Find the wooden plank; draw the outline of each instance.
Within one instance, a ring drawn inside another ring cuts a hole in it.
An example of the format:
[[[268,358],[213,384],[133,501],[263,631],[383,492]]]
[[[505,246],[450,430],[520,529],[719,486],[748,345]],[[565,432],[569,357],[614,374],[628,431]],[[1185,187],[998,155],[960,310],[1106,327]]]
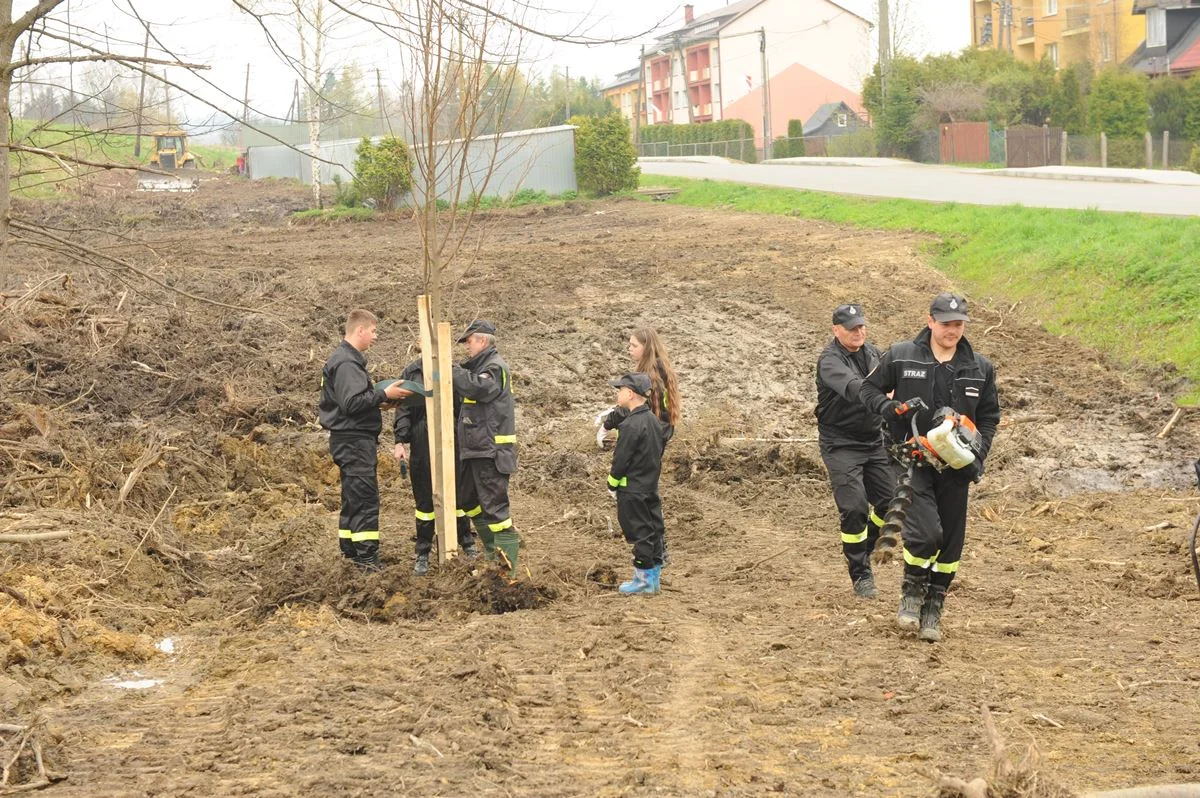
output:
[[[420,330],[422,369],[425,388],[433,391],[433,396],[426,397],[427,427],[430,473],[435,499],[435,511],[441,472],[440,453],[436,436],[436,420],[439,407],[436,377],[438,371],[431,327],[429,300],[426,295],[418,295],[418,315]],[[446,520],[441,512],[435,512],[435,529],[439,545],[445,536],[444,529]],[[444,547],[439,546],[439,559],[444,557]]]
[[[438,345],[441,363],[437,376],[438,386],[435,393],[440,405],[440,426],[438,443],[441,480],[434,485],[440,485],[440,491],[434,495],[438,500],[437,517],[445,521],[438,527],[439,541],[439,561],[444,562],[457,554],[456,493],[456,470],[452,372],[453,363],[451,327],[448,322],[438,322]]]

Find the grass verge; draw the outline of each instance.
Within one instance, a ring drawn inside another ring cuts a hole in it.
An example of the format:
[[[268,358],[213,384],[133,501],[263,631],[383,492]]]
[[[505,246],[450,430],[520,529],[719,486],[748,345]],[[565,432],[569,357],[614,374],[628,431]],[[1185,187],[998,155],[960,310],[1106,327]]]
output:
[[[1128,362],[1172,365],[1189,380],[1179,403],[1193,405],[1200,401],[1200,257],[1200,219],[1164,217],[1138,214],[1029,208],[1021,206],[979,206],[894,199],[875,200],[806,191],[652,175],[642,177],[643,184],[680,187],[672,203],[823,220],[872,229],[917,231],[938,237],[940,244],[932,248],[936,266],[969,292],[1017,300],[1052,333],[1070,336]]]

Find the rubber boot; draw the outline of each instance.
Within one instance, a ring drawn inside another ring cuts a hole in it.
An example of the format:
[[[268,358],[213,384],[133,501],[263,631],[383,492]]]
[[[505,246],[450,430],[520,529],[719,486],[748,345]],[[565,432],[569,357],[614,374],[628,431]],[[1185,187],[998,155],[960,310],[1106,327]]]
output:
[[[519,552],[519,537],[516,531],[511,529],[503,532],[497,533],[494,536],[495,547],[501,550],[507,558],[511,567],[509,574],[510,578],[517,578],[517,568]]]
[[[478,534],[483,546],[484,559],[488,561],[496,561],[497,557],[496,552],[496,545],[495,534],[484,527],[478,529]]]
[[[378,544],[374,541],[368,541],[372,545],[364,551],[364,542],[360,542],[356,544],[358,552],[353,561],[359,568],[365,571],[373,572],[382,570],[382,565],[378,550]]]
[[[921,621],[921,612],[927,589],[927,580],[906,573],[902,586],[902,597],[896,620],[898,628],[907,631],[915,631],[919,628]]]
[[[654,569],[643,569],[634,567],[634,577],[629,581],[622,583],[618,589],[621,594],[626,595],[640,595],[644,594],[649,595],[655,592],[652,573]]]
[[[920,614],[920,627],[918,635],[919,639],[930,642],[937,642],[941,640],[940,622],[943,611],[946,587],[931,584],[923,603]]]
[[[661,572],[664,565],[661,564],[649,569],[649,579],[651,588],[648,592],[652,594],[658,594],[661,589]]]

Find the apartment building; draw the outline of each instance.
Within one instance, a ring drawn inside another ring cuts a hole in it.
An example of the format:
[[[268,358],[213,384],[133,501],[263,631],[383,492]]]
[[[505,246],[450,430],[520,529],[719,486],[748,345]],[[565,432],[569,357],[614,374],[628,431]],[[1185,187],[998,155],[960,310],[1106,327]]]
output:
[[[973,47],[1006,50],[1022,61],[1034,62],[1047,58],[1059,68],[1082,62],[1089,62],[1097,69],[1124,62],[1138,49],[1144,39],[1145,25],[1141,18],[1134,15],[1135,0],[964,0],[971,4]]]

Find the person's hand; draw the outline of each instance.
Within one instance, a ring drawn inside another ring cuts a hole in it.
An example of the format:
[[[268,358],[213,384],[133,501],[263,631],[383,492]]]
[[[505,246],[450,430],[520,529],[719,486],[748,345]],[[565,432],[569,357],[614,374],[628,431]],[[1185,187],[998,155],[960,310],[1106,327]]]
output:
[[[401,387],[399,383],[393,383],[384,388],[385,396],[392,401],[399,401],[413,395],[412,391]]]
[[[609,487],[608,492],[610,496],[613,500],[616,500],[618,495],[616,490]]]
[[[395,443],[393,454],[398,463],[401,462],[407,463],[409,459],[409,452],[408,445],[401,442]]]
[[[984,471],[984,464],[982,460],[978,458],[957,471],[965,478],[976,484],[981,481]]]
[[[886,419],[891,419],[901,415],[903,404],[895,399],[886,401],[881,409],[880,414]]]

